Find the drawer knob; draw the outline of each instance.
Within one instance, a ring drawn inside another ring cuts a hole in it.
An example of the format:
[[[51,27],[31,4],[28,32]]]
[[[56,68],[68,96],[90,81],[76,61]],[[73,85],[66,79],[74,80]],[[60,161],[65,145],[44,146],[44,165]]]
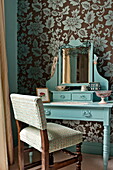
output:
[[[81,95],[80,98],[85,99],[87,99],[85,95]]]
[[[83,111],[83,117],[84,115],[87,119],[88,118],[92,117],[91,111]]]
[[[65,95],[60,95],[60,98],[64,99],[65,97]]]
[[[49,110],[45,110],[45,115],[50,115],[51,113],[51,111]]]

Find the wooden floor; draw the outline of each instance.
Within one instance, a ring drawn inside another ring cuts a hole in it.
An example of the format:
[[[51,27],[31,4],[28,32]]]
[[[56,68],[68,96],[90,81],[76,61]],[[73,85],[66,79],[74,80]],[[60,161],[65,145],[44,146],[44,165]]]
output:
[[[82,169],[83,170],[103,170],[103,161],[102,156],[98,155],[83,154]],[[54,155],[55,161],[60,160],[62,160],[66,158],[66,157],[70,157],[68,155],[63,153],[64,152],[59,151],[61,152],[56,152]],[[17,151],[15,151],[15,163],[11,166],[10,166],[9,170],[18,170],[17,157]],[[106,170],[113,170],[113,157],[111,158],[110,159],[108,163],[108,169]],[[73,164],[71,165],[61,169],[62,170],[76,170],[75,165],[76,164]],[[34,153],[33,158],[35,161],[37,157],[39,160],[40,156],[40,155],[37,151],[36,153]],[[25,155],[26,162],[27,162],[29,157],[27,156],[29,155]],[[36,168],[31,168],[33,169],[29,169],[32,170],[36,170]]]

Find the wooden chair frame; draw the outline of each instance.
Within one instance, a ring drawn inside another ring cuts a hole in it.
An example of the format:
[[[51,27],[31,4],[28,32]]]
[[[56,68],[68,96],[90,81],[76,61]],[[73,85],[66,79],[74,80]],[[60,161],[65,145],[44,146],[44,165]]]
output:
[[[24,141],[23,143],[20,139],[20,132],[22,129],[22,125],[23,123],[17,120],[16,121],[18,133],[18,157],[19,169],[22,170],[23,170],[34,167],[35,166],[37,166],[41,164],[42,166],[42,167],[38,169],[42,170],[40,169],[45,170],[56,170],[71,164],[76,163],[76,170],[81,170],[81,163],[82,159],[81,150],[81,145],[82,143],[76,145],[76,153],[73,153],[65,150],[63,150],[67,153],[71,155],[73,155],[73,157],[60,162],[54,163],[53,154],[51,153],[49,153],[49,143],[48,139],[47,130],[40,130],[42,145],[42,150],[41,157],[42,161],[35,162],[31,164],[25,165],[24,167],[24,152],[28,151],[28,152],[32,150],[34,148],[29,148],[25,150],[24,147]]]

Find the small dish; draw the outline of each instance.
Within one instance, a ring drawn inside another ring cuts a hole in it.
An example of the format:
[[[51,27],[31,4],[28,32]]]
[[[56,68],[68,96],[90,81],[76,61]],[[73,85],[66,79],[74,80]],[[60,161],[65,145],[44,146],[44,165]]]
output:
[[[56,90],[60,91],[64,91],[66,87],[67,86],[56,86]]]

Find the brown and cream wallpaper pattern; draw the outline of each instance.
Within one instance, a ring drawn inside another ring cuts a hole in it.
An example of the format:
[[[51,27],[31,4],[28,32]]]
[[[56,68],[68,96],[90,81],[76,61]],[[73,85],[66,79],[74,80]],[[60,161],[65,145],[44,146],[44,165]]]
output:
[[[62,44],[67,43],[72,39],[76,39],[78,38],[82,41],[90,41],[94,43],[94,51],[98,56],[98,69],[100,73],[109,81],[109,88],[113,90],[113,0],[107,0],[106,1],[100,0],[38,0],[18,0],[18,51],[18,92],[25,94],[36,94],[35,90],[37,86],[38,87],[46,87],[46,81],[50,78],[51,74],[51,68],[54,57],[58,55],[58,49]],[[102,123],[92,122],[72,121],[68,121],[64,120],[60,121],[56,120],[58,122],[69,126],[75,129],[78,129],[84,132],[84,140],[93,142],[102,142],[103,134],[103,130]],[[111,141],[113,144],[113,121],[111,124]]]

